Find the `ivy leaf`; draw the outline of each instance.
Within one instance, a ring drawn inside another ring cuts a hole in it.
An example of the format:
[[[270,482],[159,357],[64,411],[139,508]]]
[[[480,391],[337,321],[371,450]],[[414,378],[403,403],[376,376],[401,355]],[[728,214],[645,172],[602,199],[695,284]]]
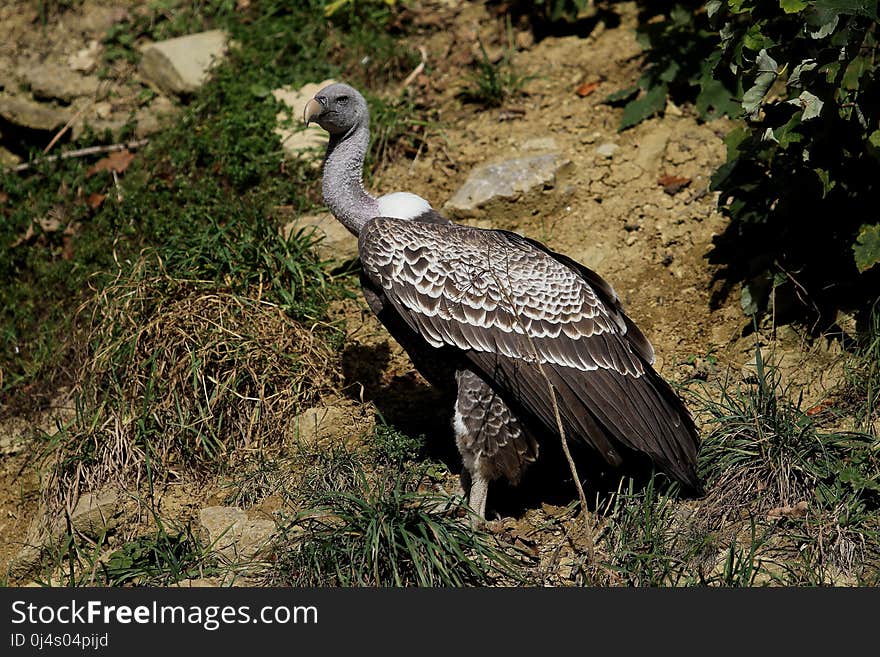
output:
[[[808,91],[804,91],[797,97],[786,102],[800,107],[803,111],[801,120],[806,121],[817,118],[820,114],[825,103],[816,96]]]
[[[823,199],[836,185],[836,181],[832,180],[828,171],[821,168],[817,168],[813,170],[823,185]]]
[[[640,98],[635,99],[628,103],[624,109],[622,118],[618,131],[622,131],[639,123],[664,109],[666,105],[667,90],[667,85],[663,84],[654,87],[649,90]]]
[[[768,55],[766,49],[761,49],[758,54],[756,61],[757,68],[759,72],[754,84],[743,96],[742,102],[742,106],[748,116],[753,120],[757,119],[758,113],[762,102],[767,92],[777,78],[778,72],[778,65],[776,61]]]
[[[786,14],[796,13],[801,11],[807,7],[807,2],[804,0],[780,0],[780,6]]]
[[[706,3],[706,9],[709,20],[710,18],[711,20],[721,7],[722,3],[721,0],[711,0]]]
[[[868,138],[869,143],[875,147],[880,148],[880,129],[878,129],[871,133],[871,134]]]
[[[769,272],[763,272],[742,285],[740,304],[745,315],[756,315],[760,309],[766,307],[772,280]]]
[[[815,39],[823,39],[834,32],[839,22],[840,17],[839,13],[830,13],[827,11],[817,10],[809,22],[814,25],[818,26],[818,30],[810,32],[811,37]]]
[[[627,102],[637,94],[640,88],[637,86],[631,86],[609,94],[602,103],[614,106],[615,104],[619,104]]]
[[[880,223],[872,225],[863,225],[860,230],[853,248],[855,263],[861,273],[880,263]]]
[[[818,65],[816,59],[805,59],[793,69],[788,81],[788,85],[797,88],[804,86],[800,78],[803,73],[809,72],[817,68]]]
[[[696,107],[702,120],[712,119],[721,114],[736,118],[739,112],[740,105],[731,92],[721,81],[705,77],[701,82],[701,88],[695,102]]]

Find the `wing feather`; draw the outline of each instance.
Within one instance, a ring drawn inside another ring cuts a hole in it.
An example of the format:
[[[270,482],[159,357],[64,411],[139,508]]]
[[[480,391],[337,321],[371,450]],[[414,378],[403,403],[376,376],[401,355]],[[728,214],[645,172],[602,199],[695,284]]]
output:
[[[672,390],[650,367],[655,355],[651,344],[625,314],[614,290],[594,272],[536,242],[505,231],[484,230],[452,224],[428,224],[381,217],[372,220],[361,230],[359,249],[365,276],[409,326],[434,347],[455,346],[518,413],[533,417],[551,431],[557,431],[554,406],[558,407],[566,434],[592,444],[610,463],[618,464],[621,458],[615,443],[650,455],[659,466],[690,486],[699,488],[695,465],[698,437],[690,414]]]

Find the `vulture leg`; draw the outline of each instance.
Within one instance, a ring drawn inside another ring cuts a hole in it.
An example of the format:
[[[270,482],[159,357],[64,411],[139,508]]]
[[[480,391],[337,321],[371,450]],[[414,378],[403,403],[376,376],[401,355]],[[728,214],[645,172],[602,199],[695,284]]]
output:
[[[457,445],[463,461],[462,485],[466,490],[471,508],[481,519],[485,519],[485,510],[489,482],[504,476],[513,484],[518,483],[525,468],[537,458],[538,448],[536,441],[526,433],[521,424],[498,394],[477,374],[470,370],[460,370],[456,372],[457,392],[454,419],[454,427]]]

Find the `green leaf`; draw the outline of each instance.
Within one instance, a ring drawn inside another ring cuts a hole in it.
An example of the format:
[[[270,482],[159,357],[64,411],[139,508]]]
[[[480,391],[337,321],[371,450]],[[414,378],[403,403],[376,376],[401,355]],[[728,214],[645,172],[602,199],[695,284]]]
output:
[[[763,271],[742,285],[741,296],[741,308],[746,315],[753,315],[766,307],[771,287],[775,283],[774,278],[769,271]]]
[[[880,129],[873,131],[868,138],[869,143],[875,147],[880,148]]]
[[[758,23],[750,26],[743,38],[743,44],[748,50],[756,51],[765,50],[775,45],[773,40],[763,33],[763,23]]]
[[[872,225],[863,225],[860,230],[853,248],[855,263],[860,272],[864,272],[880,263],[880,223]]]
[[[805,59],[793,69],[788,81],[788,85],[791,87],[802,87],[803,85],[801,78],[802,74],[814,70],[818,65],[815,59]]]
[[[743,125],[732,129],[723,139],[727,149],[727,160],[730,161],[734,160],[739,154],[739,146],[749,137],[750,133]]]
[[[807,7],[807,2],[804,0],[780,0],[780,6],[786,14],[796,13],[801,11]]]
[[[764,48],[758,54],[756,61],[757,68],[759,72],[754,84],[743,96],[742,102],[742,106],[747,115],[754,120],[756,119],[762,102],[767,92],[777,78],[778,65],[776,61],[768,55]]]
[[[719,115],[726,115],[735,118],[740,112],[740,104],[735,98],[732,92],[720,80],[708,78],[701,81],[701,88],[696,100],[695,105],[702,120],[712,119]]]
[[[659,112],[665,109],[668,87],[664,84],[652,88],[640,98],[635,99],[625,106],[618,131],[622,131],[639,123]]]
[[[830,178],[830,173],[826,170],[821,168],[817,168],[813,170],[820,180],[823,186],[823,198],[827,195],[829,191],[835,187],[836,182]]]
[[[612,105],[624,103],[628,101],[636,95],[641,88],[637,86],[632,86],[620,90],[608,95],[603,102],[605,104]]]
[[[801,121],[807,121],[820,116],[824,103],[818,97],[808,91],[804,91],[797,97],[786,102],[795,105],[803,110]]]
[[[842,85],[845,89],[854,90],[859,89],[862,76],[867,72],[874,71],[873,66],[867,57],[855,57],[849,64],[843,75]]]
[[[721,0],[711,0],[706,3],[706,10],[708,16],[711,20],[721,7],[722,5]]]
[[[826,11],[818,11],[814,13],[812,24],[816,20],[816,26],[820,29],[810,32],[811,37],[815,39],[822,39],[834,32],[839,22],[839,13],[830,13]]]
[[[727,183],[735,169],[740,159],[730,159],[715,170],[710,179],[710,191],[718,191]]]

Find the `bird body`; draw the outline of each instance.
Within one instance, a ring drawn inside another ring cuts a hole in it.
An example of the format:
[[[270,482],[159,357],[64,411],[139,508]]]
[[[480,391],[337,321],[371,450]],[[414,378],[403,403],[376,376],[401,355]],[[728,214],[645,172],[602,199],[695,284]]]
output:
[[[538,242],[507,231],[476,228],[453,223],[432,209],[428,202],[412,194],[398,192],[375,199],[363,190],[360,171],[368,142],[368,112],[362,96],[349,86],[334,84],[318,93],[304,113],[331,132],[323,179],[324,198],[333,213],[358,239],[362,286],[368,305],[412,358],[415,366],[432,384],[456,391],[453,425],[473,508],[483,518],[489,482],[502,476],[516,484],[527,466],[538,457],[540,438],[564,432],[567,437],[590,444],[610,465],[621,465],[625,448],[647,454],[658,467],[696,491],[702,488],[695,467],[699,438],[689,412],[668,384],[653,370],[654,348],[626,314],[614,289],[593,271]]]

